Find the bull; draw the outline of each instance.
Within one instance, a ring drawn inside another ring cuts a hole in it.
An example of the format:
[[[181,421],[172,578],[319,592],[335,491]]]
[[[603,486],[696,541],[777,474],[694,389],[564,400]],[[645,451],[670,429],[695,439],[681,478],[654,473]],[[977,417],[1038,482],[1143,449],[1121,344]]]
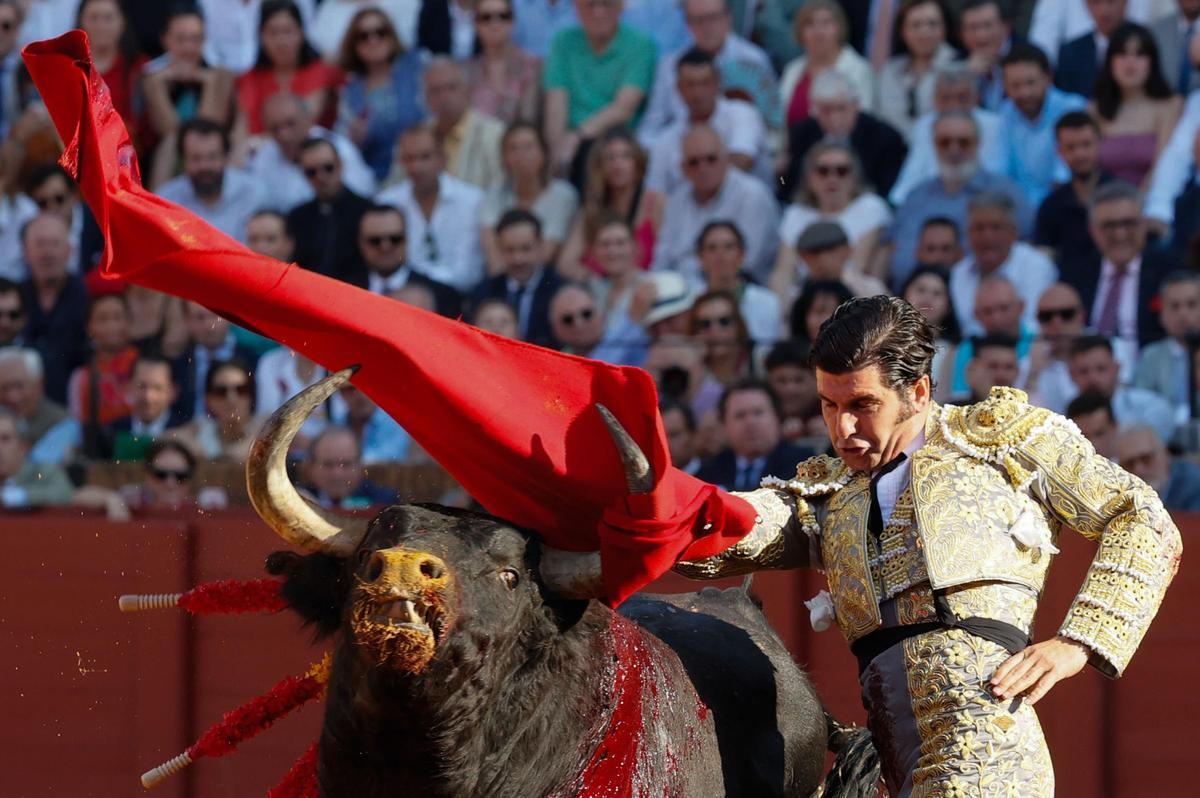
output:
[[[558,552],[542,545],[535,534],[491,515],[424,504],[390,506],[368,521],[331,515],[302,498],[286,475],[286,450],[302,422],[350,376],[341,371],[295,396],[270,418],[254,447],[247,470],[251,500],[263,519],[283,538],[309,552],[278,551],[267,558],[268,571],[284,578],[284,597],[319,637],[335,640],[317,766],[321,795],[363,798],[410,796],[794,796],[819,795],[827,745],[841,750],[823,795],[844,797],[874,795],[873,750],[864,730],[846,731],[824,713],[816,692],[744,589],[633,597],[616,612],[585,596],[598,594],[598,557]],[[611,419],[631,482],[645,478],[649,466]]]

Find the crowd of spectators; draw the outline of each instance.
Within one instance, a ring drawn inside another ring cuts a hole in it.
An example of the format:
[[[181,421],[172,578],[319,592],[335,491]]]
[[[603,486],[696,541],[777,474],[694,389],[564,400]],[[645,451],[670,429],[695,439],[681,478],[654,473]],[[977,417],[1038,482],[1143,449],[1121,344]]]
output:
[[[242,463],[263,418],[325,369],[196,305],[99,276],[104,237],[57,158],[62,148],[18,55],[23,44],[80,26],[139,154],[147,186],[260,253],[493,333],[652,372],[675,464],[727,488],[744,490],[829,446],[807,351],[821,324],[848,297],[893,292],[916,304],[939,330],[934,398],[958,404],[979,400],[996,384],[1023,388],[1035,403],[1073,417],[1099,450],[1149,481],[1174,509],[1200,509],[1200,374],[1200,0],[86,0],[0,0],[0,498],[4,507],[73,503],[119,515],[146,507],[219,506],[227,500],[194,484],[204,463]],[[365,479],[364,465],[427,462],[427,455],[370,398],[347,386],[305,424],[294,448],[300,480],[320,503],[349,508],[395,499],[393,490]],[[140,483],[119,489],[85,484],[89,466],[108,461],[144,463]]]

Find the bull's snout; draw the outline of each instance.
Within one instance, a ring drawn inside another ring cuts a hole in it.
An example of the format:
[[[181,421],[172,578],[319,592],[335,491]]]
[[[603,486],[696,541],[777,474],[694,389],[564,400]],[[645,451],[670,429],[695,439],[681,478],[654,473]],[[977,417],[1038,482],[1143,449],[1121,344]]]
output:
[[[415,589],[440,588],[447,584],[448,570],[444,562],[434,554],[404,549],[388,549],[374,552],[368,560],[364,576],[366,582]]]

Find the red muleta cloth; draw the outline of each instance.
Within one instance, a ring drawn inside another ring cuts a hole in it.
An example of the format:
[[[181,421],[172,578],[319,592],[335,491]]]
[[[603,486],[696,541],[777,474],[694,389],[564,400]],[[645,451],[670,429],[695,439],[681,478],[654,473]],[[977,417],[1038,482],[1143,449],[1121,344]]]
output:
[[[641,369],[613,366],[506,339],[254,253],[185,210],[143,189],[132,144],[102,79],[92,65],[86,35],[78,30],[25,47],[23,57],[66,147],[60,162],[75,177],[107,241],[102,274],[195,301],[332,369],[362,364],[353,381],[388,413],[488,511],[539,533],[550,545],[567,550],[600,550],[608,604],[615,606],[669,569],[678,559],[710,556],[727,548],[751,530],[755,513],[746,503],[671,466],[652,379]],[[653,494],[638,501],[638,519],[624,513],[626,489],[618,454],[593,403],[605,404],[645,451],[660,478]]]

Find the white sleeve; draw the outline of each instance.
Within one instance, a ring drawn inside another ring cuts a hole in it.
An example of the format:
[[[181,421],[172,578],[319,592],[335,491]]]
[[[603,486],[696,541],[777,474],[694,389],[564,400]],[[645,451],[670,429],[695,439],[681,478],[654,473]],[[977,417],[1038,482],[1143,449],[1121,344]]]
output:
[[[1173,222],[1175,198],[1183,191],[1195,165],[1193,150],[1194,139],[1200,126],[1200,93],[1194,92],[1188,99],[1183,112],[1163,151],[1160,155],[1151,176],[1150,187],[1145,200],[1144,215],[1168,223]]]
[[[1065,6],[1070,0],[1037,0],[1032,16],[1028,36],[1028,40],[1043,50],[1053,65],[1056,62],[1059,48],[1062,43],[1065,24]]]
[[[755,107],[745,102],[735,100],[730,102],[730,113],[734,121],[732,132],[725,144],[728,151],[732,153],[749,156],[753,158],[758,156],[765,146],[765,126],[761,116]]]

